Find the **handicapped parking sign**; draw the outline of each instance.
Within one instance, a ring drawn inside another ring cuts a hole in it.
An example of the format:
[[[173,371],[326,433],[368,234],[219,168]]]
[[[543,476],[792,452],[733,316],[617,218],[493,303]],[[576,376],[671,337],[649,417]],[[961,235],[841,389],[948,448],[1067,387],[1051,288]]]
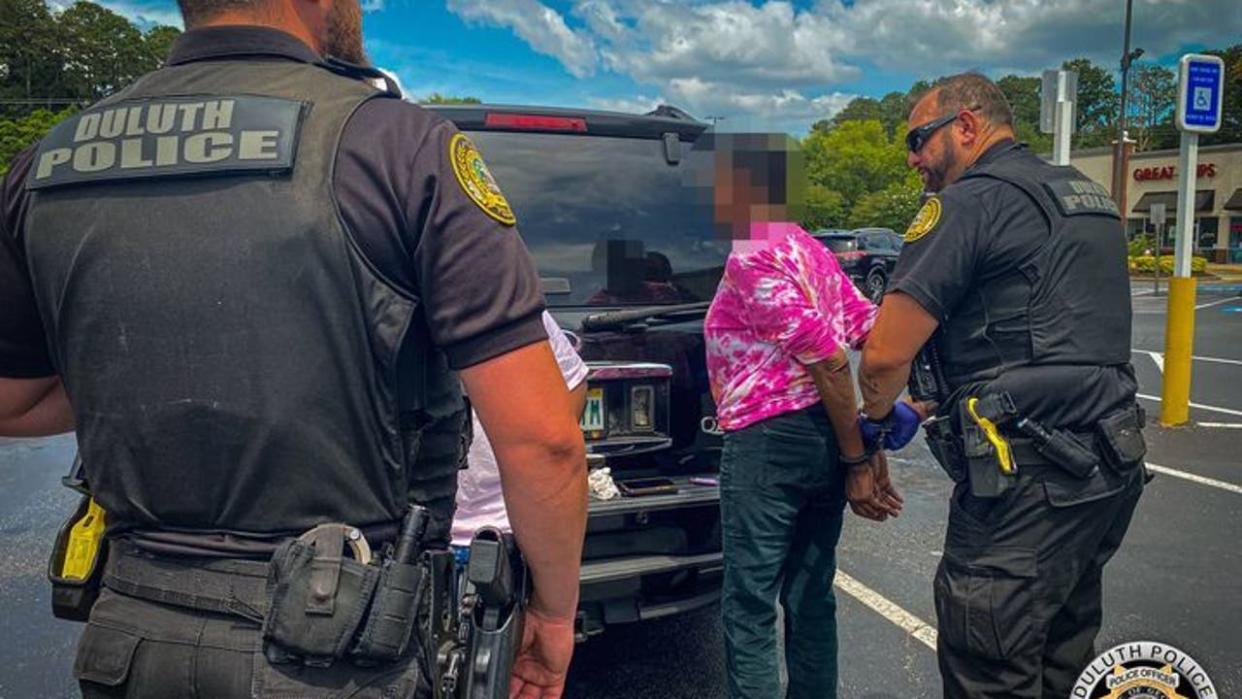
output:
[[[1221,122],[1225,71],[1222,59],[1216,56],[1189,54],[1182,57],[1179,68],[1179,87],[1176,120],[1177,127],[1185,132],[1198,133],[1214,133],[1220,128]]]

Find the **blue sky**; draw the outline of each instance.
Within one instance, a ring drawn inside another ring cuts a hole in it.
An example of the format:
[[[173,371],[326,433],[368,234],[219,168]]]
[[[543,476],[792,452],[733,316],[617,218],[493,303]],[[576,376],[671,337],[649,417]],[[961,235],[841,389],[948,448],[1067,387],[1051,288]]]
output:
[[[490,102],[574,106],[643,111],[660,102],[675,104],[700,117],[723,116],[722,129],[805,131],[814,120],[830,116],[856,95],[880,96],[891,90],[906,90],[914,80],[972,68],[991,74],[1035,74],[1068,58],[1086,56],[1106,65],[1115,65],[1121,52],[1124,0],[655,0],[364,0],[366,48],[374,64],[396,73],[407,93],[418,97],[432,92],[475,96]],[[1242,3],[1238,0],[1134,0],[1134,43],[1147,49],[1145,58],[1170,65],[1185,51],[1242,42]],[[175,21],[175,4],[170,0],[102,0],[104,4],[132,17],[150,21]]]

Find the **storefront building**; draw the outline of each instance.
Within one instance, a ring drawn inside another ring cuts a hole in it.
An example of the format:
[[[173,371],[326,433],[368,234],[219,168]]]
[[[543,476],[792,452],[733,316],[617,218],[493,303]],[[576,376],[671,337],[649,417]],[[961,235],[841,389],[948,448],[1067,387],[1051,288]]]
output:
[[[1200,147],[1194,200],[1195,216],[1194,247],[1196,253],[1216,262],[1242,263],[1242,143]],[[1178,150],[1173,149],[1132,154],[1126,174],[1127,198],[1127,232],[1132,237],[1142,232],[1155,233],[1150,221],[1151,204],[1165,203],[1167,220],[1162,248],[1169,252],[1178,234],[1176,227]],[[1111,189],[1112,157],[1111,147],[1076,151],[1071,154],[1071,163],[1099,184]]]

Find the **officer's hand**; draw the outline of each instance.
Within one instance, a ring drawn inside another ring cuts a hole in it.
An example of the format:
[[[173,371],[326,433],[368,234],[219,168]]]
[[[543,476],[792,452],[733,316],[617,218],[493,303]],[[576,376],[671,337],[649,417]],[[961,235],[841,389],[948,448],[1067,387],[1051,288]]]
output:
[[[902,401],[896,403],[888,415],[878,421],[860,416],[859,426],[864,442],[870,448],[882,448],[888,450],[899,450],[905,447],[917,433],[918,428],[926,417],[925,408],[919,409],[912,403]]]
[[[527,608],[524,617],[523,637],[512,671],[509,694],[510,699],[559,699],[563,695],[566,678],[574,646],[574,621],[547,618],[533,608]]]

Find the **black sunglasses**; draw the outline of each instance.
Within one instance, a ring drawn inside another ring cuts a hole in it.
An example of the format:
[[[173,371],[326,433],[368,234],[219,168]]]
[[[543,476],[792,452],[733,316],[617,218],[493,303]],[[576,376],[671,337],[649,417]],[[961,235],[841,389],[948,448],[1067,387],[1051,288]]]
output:
[[[956,120],[962,112],[957,112],[950,115],[933,120],[908,131],[906,135],[906,144],[909,152],[916,153],[922,149],[936,131]],[[974,111],[980,108],[976,106],[962,111]]]

